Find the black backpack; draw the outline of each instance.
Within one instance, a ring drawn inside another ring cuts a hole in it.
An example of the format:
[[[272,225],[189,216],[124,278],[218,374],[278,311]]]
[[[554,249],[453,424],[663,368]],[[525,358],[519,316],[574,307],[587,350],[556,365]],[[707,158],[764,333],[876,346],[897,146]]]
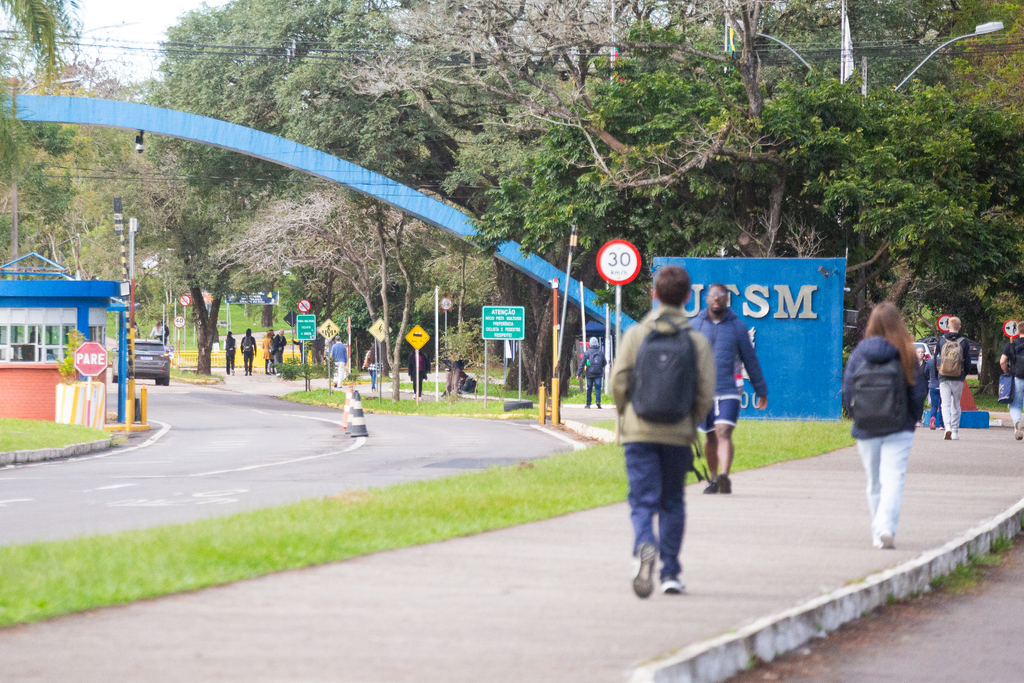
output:
[[[255,346],[255,341],[253,337],[246,336],[241,339],[240,349],[244,353],[253,350]]]
[[[1008,364],[1011,374],[1015,377],[1024,379],[1024,342],[1015,341],[1011,343],[1011,353]]]
[[[653,423],[666,424],[676,423],[689,416],[695,399],[697,379],[696,349],[689,330],[683,330],[673,325],[673,331],[666,333],[655,330],[648,334],[639,347],[631,377],[629,396],[635,412],[640,418]]]
[[[909,412],[906,381],[902,364],[898,357],[882,363],[866,362],[852,375],[852,395],[850,401],[850,408],[855,427],[873,437],[885,436],[902,430],[907,422]]]

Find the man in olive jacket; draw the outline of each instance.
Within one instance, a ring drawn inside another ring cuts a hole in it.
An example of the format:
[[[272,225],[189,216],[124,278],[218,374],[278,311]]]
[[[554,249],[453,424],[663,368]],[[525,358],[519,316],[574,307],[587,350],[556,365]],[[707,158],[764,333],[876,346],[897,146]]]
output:
[[[637,563],[632,586],[639,597],[646,598],[652,593],[655,560],[660,553],[662,565],[660,575],[662,593],[681,594],[679,557],[685,525],[685,507],[683,493],[686,473],[691,469],[693,456],[690,447],[697,438],[697,425],[712,407],[715,393],[715,362],[710,344],[704,336],[693,331],[683,310],[691,294],[689,273],[679,266],[668,266],[659,270],[654,286],[654,297],[662,304],[625,333],[612,372],[611,387],[618,414],[622,420],[621,440],[624,444],[629,490],[628,498],[635,535],[634,553]],[[651,331],[671,331],[671,324],[690,336],[695,352],[695,399],[688,416],[673,424],[653,423],[640,418],[633,409],[629,393],[632,375],[639,348]],[[653,515],[659,515],[659,539],[653,533]]]

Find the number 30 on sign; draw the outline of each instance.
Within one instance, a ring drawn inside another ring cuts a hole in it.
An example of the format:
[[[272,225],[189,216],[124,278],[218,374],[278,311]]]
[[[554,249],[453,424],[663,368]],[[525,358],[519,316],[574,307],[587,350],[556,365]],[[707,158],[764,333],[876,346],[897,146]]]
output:
[[[628,284],[639,274],[641,263],[640,253],[636,247],[626,240],[617,239],[608,242],[602,246],[597,255],[597,265],[599,273],[609,284],[616,285]]]

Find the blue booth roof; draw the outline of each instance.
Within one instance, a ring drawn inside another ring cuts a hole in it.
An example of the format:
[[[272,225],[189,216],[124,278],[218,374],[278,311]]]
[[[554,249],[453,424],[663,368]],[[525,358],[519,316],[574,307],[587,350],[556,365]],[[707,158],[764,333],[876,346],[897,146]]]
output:
[[[88,280],[0,280],[0,306],[21,307],[61,307],[90,304],[106,308],[110,302],[110,298],[120,295],[120,283],[116,281]]]

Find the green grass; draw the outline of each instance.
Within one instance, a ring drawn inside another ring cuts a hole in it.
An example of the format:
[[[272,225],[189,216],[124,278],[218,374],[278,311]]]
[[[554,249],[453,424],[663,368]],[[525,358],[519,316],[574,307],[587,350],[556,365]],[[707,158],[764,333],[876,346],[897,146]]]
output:
[[[992,395],[978,395],[978,379],[968,379],[967,384],[971,390],[975,400],[978,409],[984,411],[1005,413],[1009,411],[1008,406],[998,402],[996,396]]]
[[[224,380],[222,376],[214,375],[202,375],[194,371],[188,370],[182,370],[171,368],[170,373],[172,378],[184,381],[195,380],[204,380],[218,383],[222,383]]]
[[[733,434],[735,453],[732,472],[762,467],[779,462],[806,458],[853,445],[855,441],[850,434],[851,422],[846,420],[839,422],[796,422],[743,420]],[[592,426],[614,431],[614,419],[592,424]]]
[[[1011,539],[1001,537],[993,540],[989,553],[981,556],[971,556],[965,564],[958,565],[951,573],[936,578],[931,581],[931,586],[947,593],[960,594],[970,591],[978,582],[984,578],[984,568],[998,566],[1004,562],[1002,555],[1014,545]]]
[[[626,486],[621,450],[609,444],[516,466],[492,468],[484,472],[315,499],[291,505],[184,524],[72,540],[0,547],[0,576],[4,577],[0,598],[0,625],[34,621],[66,613],[215,585],[284,570],[335,561],[374,552],[427,543],[548,518],[625,500]]]
[[[78,443],[95,441],[110,436],[106,431],[78,425],[68,425],[45,421],[23,420],[8,418],[0,418],[0,452],[62,447]]]
[[[419,405],[413,400],[402,400],[395,402],[388,398],[378,401],[375,394],[361,393],[363,407],[366,412],[377,411],[387,413],[436,416],[440,415],[457,416],[499,417],[508,416],[522,419],[537,418],[538,410],[514,411],[506,413],[503,408],[503,401],[498,399],[488,401],[486,409],[482,400],[460,400],[450,403],[444,398],[437,402],[432,396],[424,396]],[[329,397],[327,389],[317,389],[309,392],[297,391],[280,397],[286,400],[312,405],[323,405],[344,409],[345,395],[343,391],[335,390]]]

